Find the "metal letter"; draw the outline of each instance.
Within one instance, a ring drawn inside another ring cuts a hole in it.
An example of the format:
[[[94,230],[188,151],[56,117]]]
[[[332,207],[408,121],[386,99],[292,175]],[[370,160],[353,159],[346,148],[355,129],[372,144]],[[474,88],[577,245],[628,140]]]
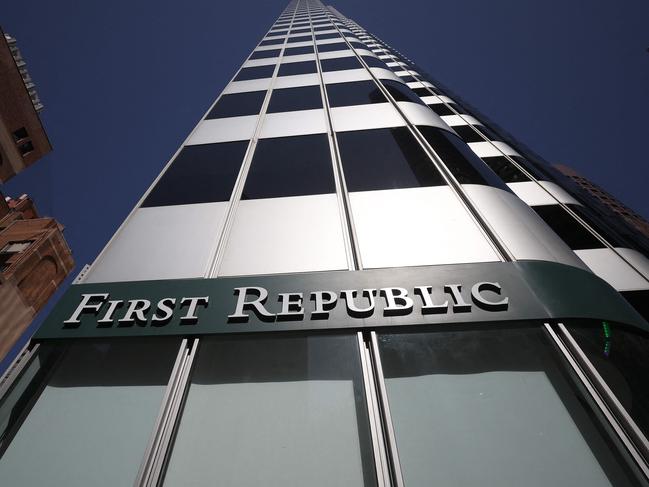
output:
[[[227,317],[231,321],[247,321],[249,317],[248,313],[244,313],[244,309],[252,307],[255,312],[262,321],[274,321],[275,315],[264,308],[263,304],[264,304],[268,296],[268,292],[265,288],[259,287],[243,287],[241,288],[235,288],[234,291],[238,296],[235,312]],[[247,294],[252,291],[257,294],[257,298],[251,301],[246,301]]]
[[[444,292],[450,294],[453,300],[453,304],[452,308],[453,312],[467,312],[471,311],[471,305],[465,302],[463,297],[461,294],[461,290],[462,286],[459,284],[449,284],[444,286]]]
[[[333,309],[337,302],[337,294],[330,291],[315,291],[310,294],[311,299],[315,301],[315,308],[311,315],[311,319],[326,319],[329,315],[329,311]],[[328,297],[325,299],[325,295]]]
[[[142,324],[146,323],[147,319],[146,320],[145,312],[149,310],[151,303],[149,300],[143,299],[136,299],[134,300],[128,300],[129,306],[123,318],[118,320],[118,324],[131,325],[135,323]]]
[[[388,287],[386,288],[381,288],[379,292],[384,295],[387,305],[384,309],[384,315],[387,316],[408,314],[412,311],[414,304],[413,300],[409,297],[406,289],[398,287]]]
[[[359,308],[355,305],[354,298],[357,294],[357,290],[340,290],[341,296],[346,300],[347,309],[350,316],[359,318],[368,317],[372,315],[374,311],[375,305],[374,295],[377,289],[363,289],[362,295],[367,295],[369,304],[366,308]]]
[[[185,303],[190,303],[186,314],[180,318],[181,322],[194,323],[198,321],[198,317],[196,315],[196,309],[198,305],[208,306],[209,296],[202,297],[183,297],[180,302],[182,307]]]
[[[422,297],[423,305],[421,309],[422,314],[429,314],[446,313],[448,310],[448,300],[445,300],[443,304],[435,305],[432,296],[432,286],[416,286],[414,289],[416,294],[418,294]]]
[[[152,322],[165,322],[171,319],[173,315],[173,307],[176,303],[176,298],[163,298],[158,302],[156,311],[153,315],[151,319]],[[163,314],[159,316],[157,315],[157,311],[162,311]]]
[[[111,300],[107,302],[109,305],[107,311],[101,319],[96,322],[99,323],[108,323],[113,324],[113,315],[117,308],[125,302],[121,300]]]
[[[471,290],[471,296],[473,301],[478,307],[487,311],[503,311],[508,309],[508,297],[504,297],[502,300],[495,302],[488,300],[481,294],[484,290],[493,292],[500,296],[502,288],[498,282],[479,282],[474,285]]]
[[[76,324],[80,323],[79,316],[87,310],[92,310],[95,314],[98,313],[105,300],[109,297],[109,293],[100,293],[98,294],[82,294],[82,299],[79,305],[74,312],[64,323],[69,324]],[[102,298],[100,303],[89,304],[93,298]]]
[[[303,297],[303,293],[279,293],[279,301],[281,302],[282,306],[281,312],[276,315],[281,320],[303,318],[304,316],[304,309],[302,305]],[[294,296],[298,299],[293,300]]]

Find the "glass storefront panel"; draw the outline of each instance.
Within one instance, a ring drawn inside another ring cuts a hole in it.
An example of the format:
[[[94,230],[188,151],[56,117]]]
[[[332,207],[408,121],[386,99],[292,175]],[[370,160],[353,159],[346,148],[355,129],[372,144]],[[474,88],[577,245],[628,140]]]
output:
[[[519,486],[617,486],[638,485],[623,459],[564,370],[558,356],[541,328],[504,329],[492,327],[476,330],[439,331],[431,333],[387,334],[379,336],[379,348],[404,482],[407,487],[441,485],[510,487]]]
[[[165,477],[164,486],[205,486],[222,485],[230,487],[257,486],[367,486],[375,484],[374,471],[359,352],[356,336],[325,335],[321,336],[219,338],[202,340]]]
[[[29,399],[24,401],[10,395],[5,400],[10,400],[13,404],[3,404],[12,420],[3,420],[13,431],[5,431],[0,460],[0,484],[14,487],[53,486],[80,487],[110,487],[133,485],[154,425],[180,344],[179,340],[139,340],[132,342],[113,340],[102,342],[79,342],[71,345],[48,376],[39,378],[37,360],[28,367],[14,390],[24,390]],[[11,405],[20,403],[33,404],[30,409],[21,411]],[[29,382],[28,387],[20,381]],[[41,388],[40,395],[35,394]]]
[[[645,435],[649,437],[649,389],[647,382],[649,375],[649,335],[646,331],[631,327],[602,321],[594,322],[566,323],[568,329],[600,375],[628,413]]]

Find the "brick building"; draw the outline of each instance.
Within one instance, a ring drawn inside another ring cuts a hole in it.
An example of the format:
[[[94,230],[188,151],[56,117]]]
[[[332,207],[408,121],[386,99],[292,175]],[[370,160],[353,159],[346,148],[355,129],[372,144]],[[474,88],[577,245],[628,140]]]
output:
[[[43,107],[14,38],[6,34],[0,28],[0,182],[5,182],[18,173],[35,162],[52,149],[39,117],[38,113]]]
[[[62,234],[63,227],[54,218],[40,218],[31,199],[24,195],[17,199],[0,197],[0,325],[0,359],[2,359],[31,322],[38,311],[42,308],[75,265],[69,248]]]
[[[612,195],[571,168],[567,166],[555,163],[554,167],[563,174],[569,178],[582,189],[616,215],[620,217],[633,228],[648,238],[649,238],[649,223],[640,215],[622,203]]]
[[[24,195],[17,199],[0,198],[0,324],[0,359],[6,354],[13,344],[24,331],[36,314],[44,305],[75,265],[69,248],[62,234],[63,228],[54,218],[40,218],[31,199]]]

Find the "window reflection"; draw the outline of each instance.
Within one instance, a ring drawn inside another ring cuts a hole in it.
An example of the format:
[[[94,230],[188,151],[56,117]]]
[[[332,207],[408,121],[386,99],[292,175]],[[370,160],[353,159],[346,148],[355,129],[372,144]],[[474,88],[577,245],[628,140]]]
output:
[[[649,333],[643,330],[613,323],[602,321],[596,322],[568,324],[568,329],[594,366],[629,414],[645,434],[649,437],[649,389],[646,384],[649,376]]]
[[[592,412],[565,374],[557,356],[540,328],[503,329],[491,327],[478,330],[441,331],[432,333],[386,334],[379,338],[379,347],[404,481],[406,487],[440,485],[516,487],[521,486],[619,486],[638,485],[610,440],[598,425]]]
[[[0,462],[0,477],[2,485],[14,487],[54,486],[81,487],[93,486],[106,487],[132,485],[135,479],[154,425],[179,346],[178,340],[152,340],[140,339],[134,342],[115,340],[100,342],[81,342],[71,345],[50,376],[42,379],[40,396],[34,397],[34,390],[28,392],[34,402],[23,422],[6,438]],[[21,380],[32,381],[39,377],[28,372]]]
[[[269,487],[302,486],[367,486],[375,484],[358,346],[354,335],[346,336],[329,335],[312,337],[224,338],[203,341],[197,358],[185,406],[164,482],[164,486],[212,486],[216,484],[232,487],[260,485]]]

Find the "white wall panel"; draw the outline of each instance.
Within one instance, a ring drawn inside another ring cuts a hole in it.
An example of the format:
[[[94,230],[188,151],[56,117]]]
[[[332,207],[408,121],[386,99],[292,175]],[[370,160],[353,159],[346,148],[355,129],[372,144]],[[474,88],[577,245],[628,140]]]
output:
[[[542,260],[562,263],[582,268],[586,268],[571,249],[554,233],[536,213],[513,194],[500,189],[482,185],[471,185],[466,184],[461,185],[473,203],[516,259]]]
[[[310,73],[308,74],[294,75],[277,77],[275,83],[274,89],[294,87],[320,85],[319,77],[317,73]]]
[[[239,204],[219,274],[223,276],[285,273],[348,269],[337,197],[335,194],[318,195],[252,200],[243,200]]]
[[[429,87],[434,88],[434,84],[433,86],[430,82],[424,81],[420,81],[416,82],[410,82],[406,84],[412,89],[416,89],[418,88]],[[402,63],[398,63],[402,65],[404,64]]]
[[[363,266],[369,268],[496,261],[500,260],[492,247],[465,209],[447,186],[359,192],[349,193],[356,232],[358,238]]]
[[[271,82],[271,78],[265,78],[261,79],[257,79],[240,81],[233,81],[227,85],[221,94],[227,94],[245,92],[258,91],[262,91],[267,90],[270,86]]]
[[[272,113],[267,114],[264,120],[259,138],[266,138],[303,135],[321,133],[327,133],[327,127],[324,109],[313,109],[288,112]]]
[[[103,254],[96,262],[84,282],[109,282],[202,277],[222,228],[228,203],[224,202],[144,208],[137,209]]]
[[[614,248],[617,252],[640,272],[645,278],[649,278],[649,259],[644,255],[636,250],[631,249],[627,248]],[[647,283],[643,289],[649,289],[649,283]]]
[[[508,183],[508,187],[522,200],[529,206],[535,206],[557,204],[557,200],[566,204],[579,204],[576,200],[560,187],[554,183],[545,181],[536,182],[534,181],[524,181],[518,182]]]
[[[405,102],[397,102],[397,104],[412,124],[417,125],[423,125],[436,127],[449,130],[449,127],[444,123],[440,117],[427,107],[423,105],[411,102]]]
[[[272,58],[268,58],[254,59],[247,60],[243,65],[244,69],[245,68],[268,65],[273,65],[277,63],[279,58],[277,56]],[[315,55],[310,55],[313,56]]]
[[[333,128],[337,132],[405,126],[406,124],[402,117],[390,103],[377,103],[364,105],[337,107],[331,108],[331,113]]]
[[[372,79],[369,73],[363,68],[359,68],[359,69],[324,72],[323,77],[325,83],[337,83],[359,81],[368,80]]]
[[[369,67],[370,71],[379,79],[389,79],[397,81],[403,83],[403,81],[391,71],[387,69],[383,68],[375,67]]]
[[[186,143],[186,145],[195,145],[252,139],[258,120],[258,115],[246,116],[204,120],[200,122],[191,136]]]
[[[590,249],[576,250],[575,252],[588,266],[594,273],[606,281],[618,291],[644,290],[649,288],[647,281],[629,266],[614,252],[608,248],[603,248],[599,249]],[[631,249],[621,249],[628,252]]]
[[[479,121],[473,117],[469,115],[445,115],[440,118],[448,125],[452,127],[454,126],[467,125],[471,124],[472,125],[482,125]]]
[[[474,142],[468,143],[469,147],[480,157],[490,157],[501,156],[503,153],[512,156],[520,156],[517,152],[506,143],[497,141],[491,142],[483,141],[485,142]]]

